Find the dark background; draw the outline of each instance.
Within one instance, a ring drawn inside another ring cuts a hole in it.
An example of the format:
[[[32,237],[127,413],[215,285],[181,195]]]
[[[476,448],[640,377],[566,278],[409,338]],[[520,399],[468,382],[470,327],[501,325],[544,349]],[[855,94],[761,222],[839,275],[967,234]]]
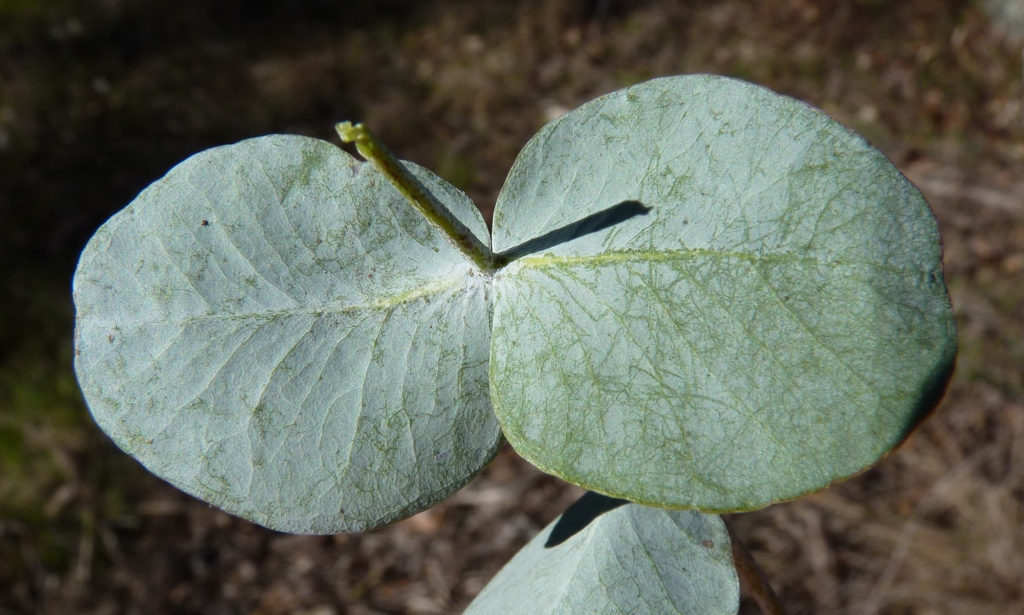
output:
[[[152,478],[93,427],[72,375],[70,279],[79,252],[96,227],[182,158],[208,147],[277,131],[335,140],[331,125],[343,119],[367,122],[401,157],[426,165],[468,192],[487,215],[517,151],[545,121],[597,95],[659,75],[706,71],[737,76],[806,100],[870,138],[922,189],[935,210],[944,237],[946,270],[960,329],[961,355],[951,390],[933,418],[898,451],[863,475],[819,494],[732,519],[793,614],[1024,614],[1024,102],[1020,43],[1009,22],[994,26],[982,3],[957,0],[576,1],[334,0],[0,0],[0,614],[224,613],[320,615],[456,612],[464,607],[512,553],[579,495],[580,490],[541,474],[506,449],[483,475],[448,503],[371,534],[310,537],[279,535],[213,510]]]

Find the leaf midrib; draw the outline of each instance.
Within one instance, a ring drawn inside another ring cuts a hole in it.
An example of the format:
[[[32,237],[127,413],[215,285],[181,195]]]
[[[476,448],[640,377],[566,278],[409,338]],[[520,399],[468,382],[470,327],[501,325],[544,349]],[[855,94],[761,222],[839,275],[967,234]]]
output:
[[[896,273],[904,273],[908,270],[885,264],[847,259],[825,260],[812,256],[805,256],[793,253],[779,253],[759,254],[751,252],[717,250],[704,248],[688,249],[629,249],[611,250],[589,255],[565,255],[547,254],[520,257],[504,268],[506,275],[522,269],[539,270],[560,266],[589,265],[598,266],[608,264],[638,262],[671,262],[706,257],[739,259],[757,264],[786,263],[800,263],[812,266],[842,267],[859,265]]]
[[[81,319],[83,324],[87,323],[91,326],[106,324],[121,326],[142,326],[158,324],[185,324],[202,321],[217,320],[244,320],[258,318],[271,319],[282,316],[295,316],[354,313],[364,311],[385,310],[389,311],[420,299],[440,296],[457,290],[469,288],[471,276],[467,274],[456,274],[441,278],[432,283],[372,302],[348,304],[335,303],[317,307],[300,307],[295,309],[271,310],[233,314],[217,313],[199,315],[183,318],[157,320],[113,321],[102,317],[107,315],[88,315]]]

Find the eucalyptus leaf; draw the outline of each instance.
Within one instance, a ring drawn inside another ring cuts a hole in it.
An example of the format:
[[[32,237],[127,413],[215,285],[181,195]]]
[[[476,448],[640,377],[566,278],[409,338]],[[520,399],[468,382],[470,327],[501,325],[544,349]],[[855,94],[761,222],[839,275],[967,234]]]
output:
[[[488,399],[489,280],[401,197],[371,165],[360,163],[330,143],[302,137],[273,135],[201,152],[180,164],[102,226],[84,250],[75,277],[77,377],[97,423],[126,451],[169,482],[226,510],[277,530],[318,533],[363,530],[413,514],[440,501],[465,484],[492,458],[503,440]],[[465,226],[486,243],[487,233],[482,217],[465,195],[428,171],[407,163],[411,171]]]
[[[824,487],[869,466],[904,439],[937,402],[951,373],[956,350],[955,326],[943,278],[937,225],[923,197],[880,152],[820,111],[757,86],[718,76],[699,75],[652,80],[596,99],[544,127],[520,153],[496,204],[492,248],[505,254],[621,203],[637,203],[647,210],[615,224],[524,255],[496,274],[490,374],[492,403],[511,445],[541,469],[595,491],[652,505],[718,511],[753,509]]]
[[[898,444],[937,403],[952,369],[957,344],[935,221],[921,195],[883,155],[823,113],[759,87],[723,77],[699,75],[654,80],[597,99],[544,127],[521,153],[496,204],[493,239],[466,195],[424,169],[396,161],[361,125],[339,124],[339,132],[378,166],[360,163],[326,142],[280,134],[206,151],[180,164],[104,225],[86,247],[75,276],[76,372],[94,418],[120,446],[168,481],[227,510],[276,529],[307,533],[367,529],[428,508],[467,482],[494,454],[501,442],[498,420],[515,449],[540,468],[605,495],[658,506],[721,511],[753,509],[824,487],[867,467]]]
[[[601,515],[583,530],[556,547],[548,548],[544,546],[557,521],[550,525],[529,543],[502,569],[465,611],[466,615],[504,614],[545,615],[586,613],[635,614],[736,615],[739,604],[739,583],[732,560],[730,539],[721,518],[692,511],[672,511],[628,504]]]

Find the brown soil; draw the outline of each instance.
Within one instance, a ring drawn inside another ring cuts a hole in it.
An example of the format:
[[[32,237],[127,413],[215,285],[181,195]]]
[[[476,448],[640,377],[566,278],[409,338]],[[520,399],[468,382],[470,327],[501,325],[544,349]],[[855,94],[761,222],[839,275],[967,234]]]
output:
[[[604,92],[659,75],[705,71],[733,75],[806,100],[870,138],[921,188],[936,212],[944,238],[946,271],[960,330],[960,359],[948,395],[935,414],[902,448],[862,475],[817,494],[730,519],[775,586],[791,614],[1024,614],[1024,130],[1021,42],[990,23],[975,3],[959,0],[572,1],[331,1],[12,0],[0,3],[0,261],[0,553],[0,614],[240,613],[321,615],[458,612],[517,549],[577,497],[581,490],[541,474],[507,449],[479,478],[449,501],[408,520],[369,534],[310,537],[281,535],[230,517],[162,484],[113,448],[91,425],[70,373],[71,309],[67,284],[78,252],[95,227],[180,159],[205,147],[276,131],[332,139],[331,126],[340,119],[365,120],[400,156],[425,164],[464,189],[488,212],[519,148],[548,118]]]

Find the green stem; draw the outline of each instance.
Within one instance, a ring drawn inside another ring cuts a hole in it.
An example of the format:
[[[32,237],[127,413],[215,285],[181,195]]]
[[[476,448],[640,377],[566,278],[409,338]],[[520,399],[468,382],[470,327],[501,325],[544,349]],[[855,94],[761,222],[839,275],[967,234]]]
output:
[[[443,233],[445,237],[470,260],[484,271],[492,272],[497,266],[494,256],[489,247],[484,245],[415,177],[408,170],[362,123],[340,122],[335,127],[343,142],[354,143],[357,150],[367,161],[371,162],[430,223]]]

